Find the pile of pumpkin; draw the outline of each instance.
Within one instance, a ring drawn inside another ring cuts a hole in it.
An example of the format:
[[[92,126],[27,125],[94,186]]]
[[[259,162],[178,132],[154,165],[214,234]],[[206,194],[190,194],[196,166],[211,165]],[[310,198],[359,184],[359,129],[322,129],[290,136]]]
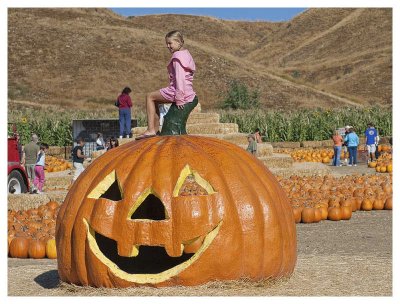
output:
[[[349,220],[354,212],[360,210],[364,211],[377,210],[392,210],[392,177],[389,175],[369,175],[361,176],[354,175],[337,178],[328,175],[323,177],[319,176],[307,177],[292,176],[288,178],[284,178],[278,177],[279,182],[288,196],[292,206],[296,223],[315,223],[324,220],[331,220],[335,221],[344,220]]]
[[[375,168],[376,172],[385,173],[392,173],[393,169],[392,160],[392,155],[391,153],[383,152],[378,158],[376,161],[369,162],[368,166],[371,168]]]
[[[56,157],[52,156],[46,156],[45,165],[45,170],[47,170],[47,172],[57,172],[66,170],[72,168],[72,164],[69,162],[63,159],[60,159]]]
[[[38,259],[48,257],[46,258],[54,259],[57,257],[55,241],[55,232],[56,218],[60,207],[58,203],[54,201],[51,201],[44,205],[24,211],[20,211],[8,210],[8,256],[15,258],[31,258]]]
[[[334,153],[333,149],[296,149],[290,153],[291,157],[297,162],[318,162],[327,163],[331,162],[332,159],[334,155]]]

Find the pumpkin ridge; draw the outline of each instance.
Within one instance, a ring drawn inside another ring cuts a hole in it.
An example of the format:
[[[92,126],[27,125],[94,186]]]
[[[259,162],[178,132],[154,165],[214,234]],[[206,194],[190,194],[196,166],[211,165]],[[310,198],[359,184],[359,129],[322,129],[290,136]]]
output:
[[[62,269],[69,269],[68,274],[61,274],[69,278],[77,276],[76,267],[72,265],[72,260],[73,256],[71,247],[67,247],[62,251],[59,245],[61,240],[60,237],[65,238],[70,238],[73,234],[73,227],[69,229],[62,228],[69,234],[66,236],[59,236],[59,230],[64,226],[68,226],[75,221],[79,213],[79,209],[81,209],[82,205],[68,204],[68,203],[76,193],[83,189],[80,200],[83,200],[87,197],[91,190],[96,179],[92,179],[89,185],[84,186],[80,184],[78,180],[74,182],[74,184],[68,193],[60,209],[60,212],[57,218],[56,225],[56,246],[58,259],[63,261],[64,264],[68,265]],[[107,168],[112,166],[116,156],[119,157],[124,156],[130,153],[130,149],[124,149],[122,145],[121,148],[109,151],[109,154],[103,154],[104,157],[98,159],[88,167],[92,167],[96,164],[94,168],[98,167],[101,170],[107,170]],[[87,167],[81,175],[79,179],[83,179],[87,172],[90,172]],[[65,221],[64,219],[64,215],[68,215],[68,218],[73,218],[73,220]],[[68,262],[65,261],[64,257],[68,257]],[[140,160],[139,156],[136,161]],[[65,212],[61,212],[64,208]],[[144,154],[147,151],[143,151]],[[150,146],[147,150],[151,148]]]
[[[250,180],[260,181],[260,186],[264,186],[266,190],[268,189],[255,173],[252,165],[249,161],[245,151],[241,148],[235,145],[231,144],[232,145],[225,145],[225,151],[229,151],[231,147],[237,149],[239,153],[230,153],[232,159],[236,159],[235,166],[240,168],[241,174],[236,177],[245,184]],[[257,192],[253,184],[249,184],[248,190],[248,196],[257,197],[257,204],[251,201],[251,205],[254,209],[254,215],[253,221],[257,215],[262,218],[262,220],[254,222],[257,222],[262,224],[257,226],[257,231],[265,232],[265,223],[263,219],[263,213],[264,215],[262,204],[257,195]],[[264,259],[261,252],[258,264],[262,264],[255,268],[259,268],[259,274],[263,273]],[[219,142],[215,140],[211,145],[215,146],[218,149],[222,149]],[[265,248],[264,238],[261,237],[259,241],[263,246],[260,248]],[[254,261],[256,257],[252,256],[248,258]],[[269,191],[266,191],[266,194],[271,198]],[[246,258],[242,260],[242,264],[246,262]],[[243,223],[240,221],[243,230]],[[247,266],[243,264],[242,267],[244,268]],[[246,249],[242,247],[242,252]],[[252,158],[251,154],[247,155]],[[245,246],[243,242],[241,246]],[[263,233],[258,234],[263,236]],[[251,164],[251,168],[249,167]]]

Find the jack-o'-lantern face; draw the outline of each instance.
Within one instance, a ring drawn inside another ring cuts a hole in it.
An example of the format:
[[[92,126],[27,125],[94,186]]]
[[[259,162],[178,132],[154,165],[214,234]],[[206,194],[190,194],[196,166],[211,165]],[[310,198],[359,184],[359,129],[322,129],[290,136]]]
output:
[[[189,166],[185,166],[181,173],[171,196],[170,208],[166,207],[155,191],[150,187],[135,197],[133,202],[123,196],[123,191],[118,184],[117,174],[113,170],[88,196],[89,200],[95,200],[93,209],[90,218],[83,219],[87,229],[87,239],[90,249],[100,261],[104,263],[115,276],[125,280],[137,283],[157,283],[165,281],[181,272],[195,262],[214,240],[222,224],[222,220],[218,215],[218,195],[209,183],[196,172],[191,170]],[[185,190],[191,186],[196,188],[193,194]]]
[[[61,279],[75,284],[110,287],[125,287],[139,285],[165,286],[172,285],[194,285],[217,279],[236,279],[242,277],[256,279],[288,275],[293,271],[296,259],[296,239],[295,226],[291,208],[283,191],[276,180],[261,163],[240,147],[218,140],[192,136],[164,136],[125,144],[106,153],[97,159],[84,171],[68,193],[57,218],[56,235],[59,274]]]

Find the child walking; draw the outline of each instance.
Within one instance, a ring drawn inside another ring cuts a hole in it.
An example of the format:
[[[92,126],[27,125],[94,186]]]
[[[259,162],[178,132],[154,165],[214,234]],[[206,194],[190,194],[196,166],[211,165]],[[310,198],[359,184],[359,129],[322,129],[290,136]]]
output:
[[[44,172],[45,162],[45,155],[49,147],[47,144],[43,143],[40,145],[40,149],[39,152],[37,156],[37,160],[35,166],[35,172],[34,185],[37,189],[33,190],[35,194],[36,193],[41,194],[43,191],[43,186],[45,182],[45,176]]]
[[[166,45],[172,56],[167,67],[170,82],[169,86],[147,94],[146,101],[147,120],[148,124],[147,130],[142,134],[135,138],[140,139],[155,136],[159,130],[160,121],[159,104],[168,103],[175,103],[178,109],[182,110],[186,104],[190,103],[195,99],[196,95],[192,86],[195,70],[195,63],[189,51],[183,47],[184,43],[183,35],[178,31],[170,31],[165,37]]]

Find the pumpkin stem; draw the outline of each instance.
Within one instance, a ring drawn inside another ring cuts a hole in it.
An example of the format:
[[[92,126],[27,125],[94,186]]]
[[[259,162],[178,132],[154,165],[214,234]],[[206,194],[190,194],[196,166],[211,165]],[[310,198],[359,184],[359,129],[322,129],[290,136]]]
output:
[[[162,129],[160,134],[161,136],[170,135],[178,135],[187,134],[186,127],[187,120],[189,116],[193,109],[197,106],[198,102],[197,95],[192,102],[185,104],[184,109],[179,109],[175,103],[173,103],[164,118]]]

